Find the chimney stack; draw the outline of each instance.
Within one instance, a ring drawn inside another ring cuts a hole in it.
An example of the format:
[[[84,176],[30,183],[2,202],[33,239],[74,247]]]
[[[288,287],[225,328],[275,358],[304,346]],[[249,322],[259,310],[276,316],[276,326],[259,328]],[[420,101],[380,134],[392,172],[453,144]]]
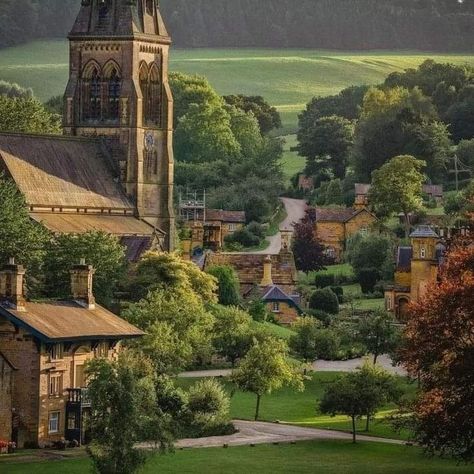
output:
[[[81,259],[79,264],[74,266],[70,272],[71,276],[71,290],[73,298],[80,305],[88,309],[95,309],[95,299],[93,295],[93,276],[95,272],[94,268],[92,266],[85,263],[85,259]]]
[[[17,311],[25,311],[24,283],[25,271],[24,267],[15,263],[15,259],[11,256],[7,265],[4,266],[0,272],[0,301],[6,301]]]
[[[265,257],[263,267],[264,268],[264,272],[262,280],[260,285],[263,287],[267,287],[268,286],[273,285],[272,272],[272,262],[271,255],[270,257],[269,255]]]

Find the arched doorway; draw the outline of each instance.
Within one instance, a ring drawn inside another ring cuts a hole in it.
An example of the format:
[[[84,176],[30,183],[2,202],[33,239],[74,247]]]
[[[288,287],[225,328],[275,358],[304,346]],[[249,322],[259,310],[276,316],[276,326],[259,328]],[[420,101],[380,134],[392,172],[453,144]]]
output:
[[[405,323],[407,322],[408,314],[408,309],[409,301],[408,297],[402,297],[398,299],[397,310],[397,317],[400,322]]]

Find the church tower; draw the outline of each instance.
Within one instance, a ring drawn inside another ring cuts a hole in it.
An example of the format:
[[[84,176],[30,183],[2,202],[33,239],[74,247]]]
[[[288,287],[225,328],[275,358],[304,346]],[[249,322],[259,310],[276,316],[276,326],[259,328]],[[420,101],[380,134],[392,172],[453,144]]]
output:
[[[164,250],[172,250],[174,241],[173,180],[174,171],[172,141],[173,111],[173,101],[168,79],[168,63],[170,40],[159,11],[158,0],[82,0],[80,11],[69,37],[70,45],[70,74],[65,96],[64,131],[68,135],[101,138],[106,148],[104,155],[110,157],[110,165],[114,167],[126,193],[135,203],[137,217],[166,232]]]

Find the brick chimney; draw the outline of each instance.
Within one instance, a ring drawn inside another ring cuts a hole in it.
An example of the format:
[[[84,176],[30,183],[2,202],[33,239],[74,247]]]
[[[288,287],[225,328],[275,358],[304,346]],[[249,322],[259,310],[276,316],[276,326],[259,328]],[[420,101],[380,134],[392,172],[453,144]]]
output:
[[[8,264],[4,266],[0,272],[0,303],[2,300],[7,302],[17,311],[25,311],[24,284],[25,270],[23,266],[15,264],[15,258],[10,258]]]
[[[95,309],[95,299],[93,295],[93,276],[95,272],[94,268],[92,266],[85,263],[85,259],[81,259],[80,263],[74,266],[70,272],[71,276],[71,290],[73,298],[80,305],[88,309]]]
[[[263,266],[264,272],[262,280],[260,285],[263,287],[273,285],[272,272],[272,262],[271,255],[270,257],[269,255],[265,257]]]

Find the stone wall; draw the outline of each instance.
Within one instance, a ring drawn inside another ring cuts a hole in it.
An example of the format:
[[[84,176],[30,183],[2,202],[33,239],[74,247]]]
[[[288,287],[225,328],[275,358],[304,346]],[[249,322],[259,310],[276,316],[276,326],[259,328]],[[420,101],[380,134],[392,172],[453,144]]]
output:
[[[12,407],[13,385],[13,377],[14,371],[8,362],[0,355],[0,440],[9,441],[11,440],[12,418]]]

